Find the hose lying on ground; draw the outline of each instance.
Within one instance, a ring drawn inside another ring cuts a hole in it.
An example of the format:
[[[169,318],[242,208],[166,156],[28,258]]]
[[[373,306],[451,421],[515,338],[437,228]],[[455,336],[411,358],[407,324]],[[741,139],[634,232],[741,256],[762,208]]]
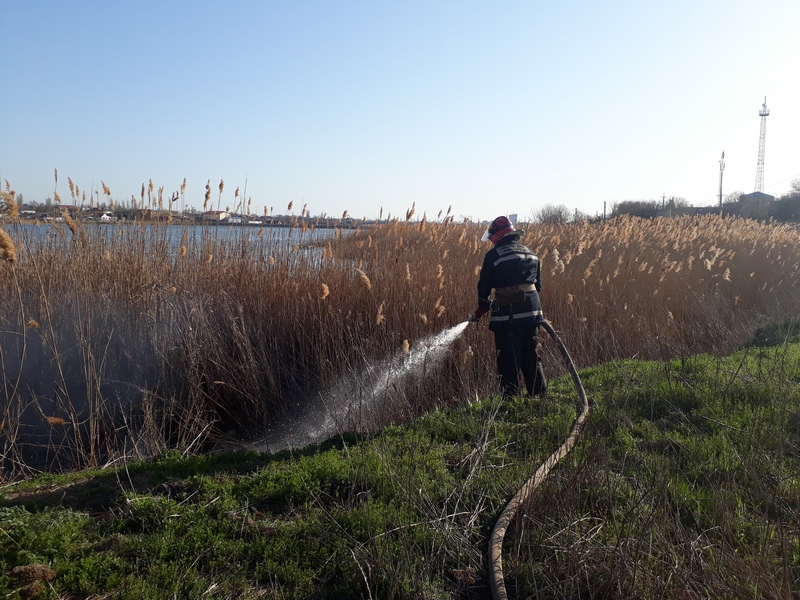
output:
[[[534,491],[544,480],[555,465],[572,450],[588,417],[590,407],[581,381],[568,351],[554,330],[549,321],[545,320],[542,325],[557,345],[572,376],[577,392],[582,403],[582,411],[576,420],[569,435],[561,446],[540,465],[533,476],[523,485],[506,506],[497,521],[492,531],[489,548],[490,585],[493,599],[498,600],[507,600],[502,563],[502,546],[506,530],[517,511],[530,497]]]

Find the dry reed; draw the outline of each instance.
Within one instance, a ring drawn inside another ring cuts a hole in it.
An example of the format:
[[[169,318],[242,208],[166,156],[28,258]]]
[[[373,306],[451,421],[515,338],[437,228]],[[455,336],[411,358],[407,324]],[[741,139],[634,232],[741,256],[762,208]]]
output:
[[[0,261],[5,261],[13,265],[16,261],[16,249],[13,241],[8,233],[4,229],[0,229]]]
[[[95,417],[94,430],[84,425],[65,429],[59,444],[75,453],[81,464],[110,455],[137,431],[137,443],[153,448],[191,443],[201,432],[241,431],[262,426],[287,406],[337,383],[345,372],[356,374],[370,361],[379,361],[455,323],[477,308],[476,279],[487,246],[478,242],[483,228],[451,221],[412,223],[396,220],[359,231],[337,229],[322,237],[314,229],[260,230],[258,235],[218,237],[216,227],[170,239],[171,227],[114,226],[115,236],[87,227],[79,228],[84,244],[65,244],[54,225],[36,244],[30,239],[19,257],[8,233],[0,229],[0,258],[15,264],[16,284],[0,286],[0,301],[9,308],[8,325],[0,335],[4,350],[18,348],[21,334],[37,337],[20,365],[5,362],[6,376],[20,372],[37,399],[52,398],[42,412],[80,425]],[[542,306],[581,367],[620,357],[637,356],[655,358],[701,352],[725,352],[748,339],[758,326],[796,315],[800,270],[800,238],[791,227],[715,217],[652,220],[620,219],[608,223],[525,227],[524,242],[540,256],[543,275]],[[484,322],[468,329],[433,376],[407,382],[401,390],[405,414],[391,413],[392,418],[410,417],[439,403],[496,391],[493,344]],[[29,411],[21,395],[6,396],[5,402]],[[554,375],[560,360],[548,358],[545,342],[545,367]],[[59,306],[60,320],[48,316],[52,306]],[[51,366],[33,378],[35,364]],[[40,328],[25,327],[34,314]]]

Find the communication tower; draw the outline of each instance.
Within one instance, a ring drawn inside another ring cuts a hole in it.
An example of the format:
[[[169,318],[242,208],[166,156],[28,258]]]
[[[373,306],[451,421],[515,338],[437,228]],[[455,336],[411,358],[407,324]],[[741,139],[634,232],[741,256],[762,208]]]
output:
[[[723,149],[720,161],[719,160],[720,165],[719,188],[719,204],[720,214],[722,211],[722,203],[723,177],[723,173],[725,168],[725,164],[724,160],[725,154]]]
[[[766,120],[769,115],[769,110],[766,104],[766,96],[762,108],[759,113],[761,120],[759,142],[758,162],[755,188],[754,192],[763,192],[764,166],[765,144],[766,124]]]

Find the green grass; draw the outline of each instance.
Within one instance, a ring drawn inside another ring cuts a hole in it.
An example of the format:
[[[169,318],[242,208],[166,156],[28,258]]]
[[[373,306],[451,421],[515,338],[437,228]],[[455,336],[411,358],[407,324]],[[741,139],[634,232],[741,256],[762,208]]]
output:
[[[173,452],[153,461],[63,475],[45,475],[0,489],[0,598],[19,598],[21,585],[9,575],[15,565],[48,564],[58,575],[41,586],[40,598],[481,598],[489,597],[486,557],[490,529],[508,499],[570,432],[578,404],[569,378],[553,381],[545,404],[525,396],[503,403],[494,397],[458,408],[437,410],[405,427],[389,427],[371,436],[344,436],[301,451],[269,455],[244,451],[188,457]],[[506,584],[513,598],[792,598],[790,590],[800,590],[800,344],[755,345],[722,359],[704,355],[668,362],[618,361],[580,373],[594,408],[577,448],[554,471],[507,533],[504,557]]]

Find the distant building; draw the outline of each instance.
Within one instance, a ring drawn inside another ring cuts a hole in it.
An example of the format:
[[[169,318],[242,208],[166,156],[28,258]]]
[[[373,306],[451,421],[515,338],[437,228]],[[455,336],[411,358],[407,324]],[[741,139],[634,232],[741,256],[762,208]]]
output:
[[[201,217],[203,221],[221,221],[226,219],[230,216],[227,212],[223,211],[207,211],[202,213]]]
[[[761,192],[755,192],[748,194],[744,194],[739,198],[742,203],[750,202],[755,203],[762,203],[771,202],[775,200],[774,196]]]
[[[774,196],[757,191],[749,194],[743,194],[739,200],[738,210],[741,217],[759,220],[766,220],[770,214],[770,208],[775,199]]]

